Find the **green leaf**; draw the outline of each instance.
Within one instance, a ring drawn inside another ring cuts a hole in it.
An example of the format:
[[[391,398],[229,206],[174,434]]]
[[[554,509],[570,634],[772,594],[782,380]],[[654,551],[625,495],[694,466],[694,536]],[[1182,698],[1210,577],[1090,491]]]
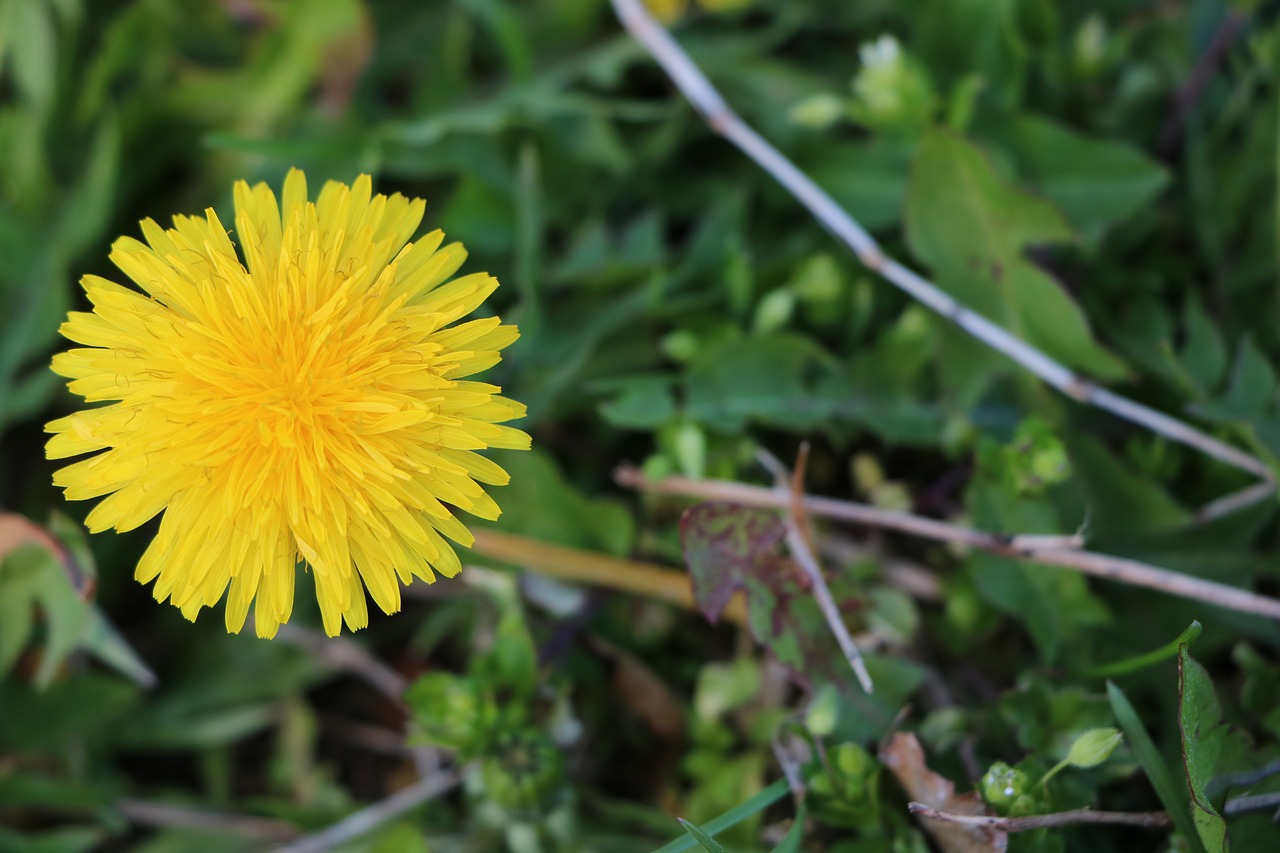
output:
[[[730,853],[727,849],[695,824],[690,823],[682,818],[678,818],[679,822],[684,829],[686,833],[696,841],[701,848],[711,853]]]
[[[391,824],[384,829],[380,830],[367,853],[432,853],[422,829],[410,821],[400,821]]]
[[[938,284],[957,299],[1067,365],[1104,378],[1121,378],[1126,371],[1122,362],[1094,341],[1083,311],[1057,282],[1026,259],[1025,252],[1033,246],[1071,241],[1072,231],[1054,207],[1016,188],[1001,178],[981,151],[965,139],[947,131],[935,130],[923,139],[915,159],[906,207],[907,239],[914,255],[933,270]]]
[[[116,188],[121,148],[120,129],[114,115],[107,113],[100,120],[92,141],[87,150],[81,173],[66,202],[63,206],[56,233],[66,255],[75,256],[98,243],[108,225],[117,200]]]
[[[137,704],[139,693],[136,687],[117,678],[87,672],[67,681],[56,683],[41,691],[26,683],[11,679],[0,683],[0,705],[4,712],[0,716],[0,748],[28,750],[59,749],[64,747],[69,738],[99,734],[121,721]]]
[[[1205,788],[1212,777],[1243,767],[1252,750],[1246,739],[1224,722],[1212,680],[1202,665],[1189,655],[1188,644],[1183,644],[1179,651],[1179,728],[1187,783],[1190,789],[1195,826],[1206,849],[1211,853],[1224,853],[1228,848],[1227,826],[1224,818],[1207,795]]]
[[[796,154],[796,163],[866,228],[881,229],[896,224],[900,219],[907,190],[912,148],[906,141],[897,138],[876,136],[866,140],[835,140],[824,134],[814,143]]]
[[[800,430],[815,428],[830,419],[834,401],[841,395],[838,390],[838,367],[832,358],[810,339],[794,335],[777,334],[734,339],[709,347],[698,356],[685,376],[686,410],[689,416],[710,426],[732,431],[741,430],[749,420]]]
[[[38,606],[45,625],[45,645],[33,680],[40,689],[49,686],[69,654],[80,644],[88,626],[89,608],[72,585],[61,557],[44,545],[22,545],[6,556],[0,564],[0,592],[7,594],[3,614],[14,623],[0,631],[0,673],[7,671],[29,638],[32,623],[30,611],[33,606]]]
[[[1206,853],[1199,834],[1188,810],[1184,788],[1176,783],[1168,767],[1124,692],[1112,682],[1107,682],[1108,695],[1115,718],[1130,743],[1137,758],[1162,804],[1172,819],[1175,827],[1193,853]]]
[[[1060,210],[1071,224],[1091,239],[1098,239],[1104,231],[1146,207],[1170,180],[1167,170],[1135,147],[1119,142],[1092,139],[1045,118],[1023,114],[997,134],[1008,145],[1030,183]]]
[[[1239,344],[1228,388],[1223,395],[1209,403],[1199,404],[1193,408],[1200,416],[1223,422],[1244,422],[1259,418],[1271,405],[1277,384],[1277,377],[1267,358],[1259,349],[1251,337],[1246,336]]]
[[[617,394],[599,405],[599,411],[602,418],[609,423],[620,428],[646,430],[657,429],[675,418],[677,411],[671,380],[663,377],[638,377],[633,379],[621,379],[610,382],[606,385]],[[606,383],[598,383],[596,387],[603,387]]]
[[[1178,355],[1178,359],[1197,387],[1202,397],[1207,396],[1217,385],[1227,365],[1228,357],[1227,350],[1221,334],[1205,312],[1198,299],[1189,298],[1184,310],[1185,342]]]
[[[100,827],[88,826],[86,827],[68,827],[29,834],[18,833],[0,826],[0,853],[86,853],[99,847],[107,833]]]
[[[1098,439],[1081,431],[1072,431],[1063,435],[1074,478],[1087,505],[1087,527],[1091,541],[1109,539],[1130,540],[1138,534],[1152,532],[1163,534],[1182,526],[1190,519],[1190,513],[1166,492],[1164,485],[1150,476],[1135,471]]]
[[[156,685],[158,678],[149,666],[97,606],[92,606],[89,611],[87,624],[79,646],[141,687],[149,688]]]
[[[63,812],[80,811],[92,813],[109,806],[120,794],[119,785],[111,783],[87,783],[84,779],[61,778],[43,773],[18,770],[0,776],[0,805],[11,807],[31,806],[56,809]]]
[[[974,553],[967,559],[974,582],[983,599],[1024,624],[1046,663],[1059,660],[1067,649],[1078,644],[1090,631],[1108,622],[1111,615],[1080,574],[983,553]],[[1051,486],[1038,483],[1038,494],[1024,491],[1038,450],[1051,444],[1028,439],[1036,433],[1034,421],[1024,426],[1011,444],[997,445],[987,439],[978,447],[977,466],[965,498],[974,525],[982,530],[1015,531],[1021,534],[1058,534],[1078,524],[1084,513],[1074,508],[1074,495],[1068,483]]]
[[[538,449],[529,452],[503,455],[499,462],[511,476],[510,484],[494,492],[503,514],[494,526],[498,529],[566,546],[593,549],[620,556],[630,551],[635,526],[628,510],[617,502],[602,498],[590,499],[568,482],[553,459]]]
[[[12,55],[11,66],[16,87],[26,101],[41,111],[49,108],[54,97],[58,56],[56,32],[50,5],[38,0],[18,0],[12,4],[8,22],[13,30],[0,34]]]
[[[443,672],[431,672],[417,679],[405,690],[404,699],[409,707],[418,730],[417,735],[421,741],[467,752],[476,748],[487,739],[497,709],[482,697],[474,680]]]

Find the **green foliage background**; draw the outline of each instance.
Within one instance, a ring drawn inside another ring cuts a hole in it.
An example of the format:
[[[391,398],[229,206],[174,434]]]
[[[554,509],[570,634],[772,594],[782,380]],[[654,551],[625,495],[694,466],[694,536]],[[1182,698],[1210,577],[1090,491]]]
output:
[[[1108,416],[1071,403],[862,270],[787,194],[715,135],[621,29],[604,0],[0,0],[0,504],[43,524],[53,512],[81,518],[49,485],[54,466],[43,459],[41,424],[76,405],[46,366],[66,311],[81,305],[75,279],[114,273],[105,259],[117,235],[137,233],[137,220],[217,207],[225,222],[233,179],[265,180],[276,186],[292,165],[314,182],[374,174],[379,189],[429,200],[427,219],[471,251],[466,271],[489,270],[503,283],[492,308],[522,327],[523,338],[491,376],[529,409],[535,452],[508,459],[499,530],[578,549],[682,564],[676,520],[685,503],[637,496],[612,485],[620,463],[642,463],[649,474],[765,480],[752,457],[761,446],[788,460],[808,438],[810,490],[967,522],[984,530],[1067,535],[1083,529],[1090,547],[1274,595],[1279,590],[1275,499],[1198,524],[1193,512],[1250,477]],[[1194,818],[1194,838],[1179,824],[1181,845],[1270,850],[1268,813],[1222,818],[1224,796],[1280,789],[1280,631],[1273,622],[1060,571],[900,538],[873,536],[875,548],[829,562],[854,628],[880,638],[872,670],[883,687],[871,701],[807,640],[797,597],[752,599],[754,624],[803,689],[734,627],[633,596],[529,582],[507,568],[435,590],[355,639],[404,678],[433,673],[409,693],[416,742],[433,742],[472,762],[465,790],[432,801],[346,850],[650,850],[683,833],[675,815],[701,824],[737,807],[745,821],[715,837],[731,849],[926,850],[903,795],[876,760],[876,743],[908,701],[905,726],[918,732],[933,766],[965,789],[990,767],[1027,790],[986,799],[1000,813],[1169,808]],[[1073,368],[1277,464],[1279,33],[1274,4],[1199,0],[711,0],[655,4],[676,20],[676,36],[743,117],[828,190],[885,244],[947,291]],[[45,550],[17,549],[0,564],[0,850],[257,850],[267,842],[237,833],[148,826],[120,805],[136,799],[277,819],[300,832],[328,825],[412,779],[413,766],[397,741],[405,716],[359,673],[301,647],[225,635],[217,618],[187,624],[176,609],[158,606],[130,578],[151,529],[85,539],[57,515],[49,528],[98,569],[96,601],[86,604]],[[1016,836],[1011,849],[1164,849],[1169,831],[1088,829]],[[771,744],[779,726],[830,759],[806,764],[809,824],[786,834],[793,811],[778,776]],[[1089,730],[1117,726],[1127,736],[1107,762],[1038,781]],[[888,557],[904,557],[937,573],[937,595],[916,598],[893,585]],[[1197,619],[1204,627],[1189,654],[1189,638],[1165,654],[1124,662],[1164,646]],[[316,625],[316,612],[301,594],[295,620]],[[1243,787],[1223,774],[1269,769]]]

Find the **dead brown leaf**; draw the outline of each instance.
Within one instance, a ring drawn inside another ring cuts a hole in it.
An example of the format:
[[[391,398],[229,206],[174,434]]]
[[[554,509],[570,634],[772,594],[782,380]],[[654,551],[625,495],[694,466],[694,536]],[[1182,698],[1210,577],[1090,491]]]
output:
[[[588,640],[595,651],[614,662],[614,690],[622,700],[658,738],[667,741],[678,741],[683,737],[686,727],[684,709],[672,690],[644,661],[592,634]]]
[[[879,759],[897,778],[910,799],[949,813],[968,815],[986,815],[989,811],[976,791],[957,796],[951,781],[931,771],[927,766],[922,748],[914,734],[898,732],[894,734],[880,750]],[[972,827],[920,816],[921,824],[945,853],[1004,853],[1008,845],[1007,833],[988,827]]]

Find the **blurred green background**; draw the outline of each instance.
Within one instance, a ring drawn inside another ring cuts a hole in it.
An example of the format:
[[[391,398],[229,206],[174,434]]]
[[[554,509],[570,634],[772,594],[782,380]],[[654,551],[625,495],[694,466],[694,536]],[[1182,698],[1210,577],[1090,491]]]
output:
[[[1273,594],[1280,591],[1273,498],[1204,524],[1194,510],[1251,482],[1249,476],[1061,397],[870,275],[768,177],[708,129],[601,0],[137,0],[0,0],[0,508],[48,527],[98,571],[94,601],[83,603],[46,550],[13,547],[0,568],[0,851],[250,850],[327,825],[410,784],[420,769],[402,742],[407,716],[369,667],[302,642],[226,636],[216,615],[191,625],[132,581],[132,568],[155,527],[85,539],[51,482],[41,425],[77,406],[47,366],[64,312],[85,305],[75,281],[88,272],[121,280],[106,253],[142,219],[215,208],[228,223],[233,180],[279,182],[296,165],[313,184],[371,173],[378,189],[428,199],[426,222],[471,250],[464,272],[489,271],[504,283],[487,310],[519,324],[524,336],[486,378],[528,405],[534,453],[509,454],[499,530],[570,548],[682,566],[678,499],[638,496],[613,484],[614,468],[767,482],[753,457],[763,447],[788,460],[810,439],[809,489],[1013,533],[1087,533],[1090,547]],[[1224,718],[1254,739],[1215,741],[1210,775],[1270,768],[1249,791],[1275,791],[1280,692],[1276,624],[1165,596],[899,537],[832,531],[828,565],[883,687],[868,701],[788,627],[810,618],[801,601],[771,600],[780,620],[765,637],[631,594],[605,570],[591,587],[553,583],[479,556],[472,580],[441,584],[353,639],[390,673],[409,683],[410,732],[469,763],[466,781],[342,850],[652,850],[681,834],[676,815],[701,823],[745,803],[745,822],[719,837],[732,850],[916,851],[928,844],[874,753],[903,704],[934,765],[962,789],[998,760],[1037,781],[1086,729],[1117,725],[1098,667],[1165,646],[1195,619],[1205,626],[1194,650],[1213,680]],[[735,109],[916,270],[1069,366],[1275,463],[1280,455],[1277,142],[1280,30],[1274,2],[1108,0],[669,1],[652,4]],[[1150,763],[1125,743],[1106,764],[1031,785],[1017,809],[1158,809]],[[1179,722],[1218,718],[1211,702],[1188,712],[1173,661],[1115,669],[1185,798]],[[1095,828],[1016,836],[1012,849],[1164,850],[1168,833]],[[790,730],[826,758],[802,763],[812,786],[806,824],[779,787],[774,737]],[[1229,820],[1237,849],[1271,849],[1265,812]],[[930,570],[924,588],[902,587],[892,563]],[[217,833],[190,821],[209,811],[275,822],[221,821]],[[302,584],[294,624],[320,624]],[[137,803],[179,808],[158,818]]]

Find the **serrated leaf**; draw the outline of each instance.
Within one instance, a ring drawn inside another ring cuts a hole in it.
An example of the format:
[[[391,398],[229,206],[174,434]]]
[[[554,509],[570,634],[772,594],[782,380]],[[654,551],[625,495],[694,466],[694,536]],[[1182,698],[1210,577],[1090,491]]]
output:
[[[1190,656],[1187,644],[1179,649],[1179,727],[1186,780],[1191,793],[1192,815],[1198,835],[1209,853],[1225,853],[1229,848],[1226,821],[1206,793],[1206,786],[1213,776],[1242,768],[1251,752],[1251,746],[1244,736],[1223,722],[1221,710],[1211,678],[1202,665]]]
[[[1119,378],[1126,372],[1122,362],[1094,341],[1083,311],[1057,282],[1026,259],[1025,252],[1032,246],[1068,242],[1074,235],[1057,209],[1005,182],[978,148],[956,134],[938,130],[926,135],[916,155],[906,207],[907,238],[913,254],[933,270],[938,284],[960,301],[1071,367],[1105,378]]]

